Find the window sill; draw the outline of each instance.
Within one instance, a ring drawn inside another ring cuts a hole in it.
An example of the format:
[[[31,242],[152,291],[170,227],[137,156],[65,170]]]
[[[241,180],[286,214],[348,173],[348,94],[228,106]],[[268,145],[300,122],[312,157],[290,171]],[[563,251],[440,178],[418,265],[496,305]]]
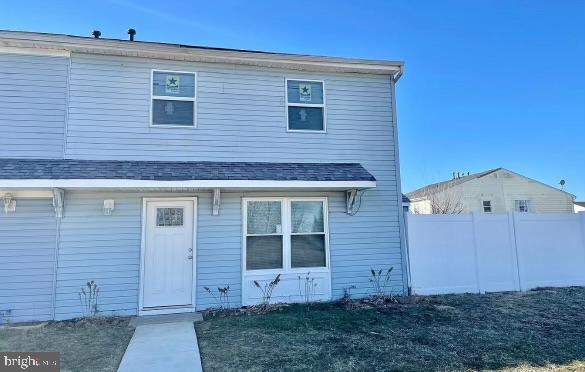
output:
[[[310,133],[321,134],[325,134],[328,132],[325,130],[303,130],[287,129],[286,131],[290,133]]]
[[[191,130],[193,129],[197,129],[197,126],[195,125],[188,126],[184,125],[164,125],[150,124],[149,127],[152,128],[161,128],[165,129],[169,128],[174,129],[187,129]]]

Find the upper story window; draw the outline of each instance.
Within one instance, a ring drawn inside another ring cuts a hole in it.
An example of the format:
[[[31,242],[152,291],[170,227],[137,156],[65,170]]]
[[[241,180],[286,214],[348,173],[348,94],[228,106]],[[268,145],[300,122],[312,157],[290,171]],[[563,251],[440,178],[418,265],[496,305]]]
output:
[[[196,111],[196,74],[187,72],[159,71],[153,70],[152,74],[151,107],[151,126],[186,127],[195,127],[196,123],[195,119]]]
[[[529,201],[527,200],[515,200],[515,211],[518,212],[529,212]]]
[[[325,91],[323,81],[307,80],[292,80],[286,79],[287,123],[289,131],[301,131],[322,132],[326,132]]]
[[[484,200],[482,203],[483,211],[483,212],[487,213],[491,213],[492,212],[492,208],[491,201]]]

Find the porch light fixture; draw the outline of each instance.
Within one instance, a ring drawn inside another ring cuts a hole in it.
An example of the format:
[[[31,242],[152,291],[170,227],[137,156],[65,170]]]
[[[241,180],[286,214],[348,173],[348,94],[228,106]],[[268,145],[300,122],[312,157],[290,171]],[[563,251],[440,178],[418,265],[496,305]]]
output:
[[[16,208],[16,201],[10,193],[6,193],[3,197],[3,201],[4,209],[5,213],[7,214],[11,212],[15,212]]]
[[[103,205],[103,207],[104,215],[107,216],[111,215],[115,208],[115,201],[111,199],[107,200],[104,200]]]

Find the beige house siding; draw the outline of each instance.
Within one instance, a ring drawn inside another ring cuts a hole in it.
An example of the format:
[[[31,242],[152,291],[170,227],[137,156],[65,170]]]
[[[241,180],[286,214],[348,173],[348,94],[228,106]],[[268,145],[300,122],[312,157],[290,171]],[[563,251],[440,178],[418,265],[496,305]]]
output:
[[[463,206],[463,213],[483,212],[483,201],[491,201],[492,213],[503,213],[515,210],[515,200],[529,200],[529,212],[536,213],[573,213],[573,196],[570,194],[522,176],[507,170],[502,169],[489,174],[460,184],[438,194],[439,199],[447,192],[461,199]],[[412,213],[431,214],[430,203],[428,199],[422,198],[412,200]]]

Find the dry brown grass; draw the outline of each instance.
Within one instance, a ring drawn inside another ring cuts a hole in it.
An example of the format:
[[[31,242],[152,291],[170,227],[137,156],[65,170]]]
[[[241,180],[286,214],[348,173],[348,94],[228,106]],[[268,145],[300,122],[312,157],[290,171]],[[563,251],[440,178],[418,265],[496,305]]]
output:
[[[348,371],[352,370],[367,371],[409,370],[414,371],[490,370],[531,371],[572,371],[585,370],[585,288],[566,288],[562,289],[545,289],[523,293],[503,293],[483,295],[459,295],[415,297],[381,306],[363,305],[352,307],[337,304],[300,305],[284,307],[267,314],[241,313],[237,316],[224,314],[209,317],[203,322],[196,325],[205,371],[266,371],[291,370]]]
[[[134,330],[128,326],[129,318],[103,317],[97,317],[58,322],[51,322],[40,328],[27,329],[11,328],[0,329],[0,351],[55,351],[61,353],[61,370],[75,372],[89,371],[96,372],[111,372],[116,370]]]

